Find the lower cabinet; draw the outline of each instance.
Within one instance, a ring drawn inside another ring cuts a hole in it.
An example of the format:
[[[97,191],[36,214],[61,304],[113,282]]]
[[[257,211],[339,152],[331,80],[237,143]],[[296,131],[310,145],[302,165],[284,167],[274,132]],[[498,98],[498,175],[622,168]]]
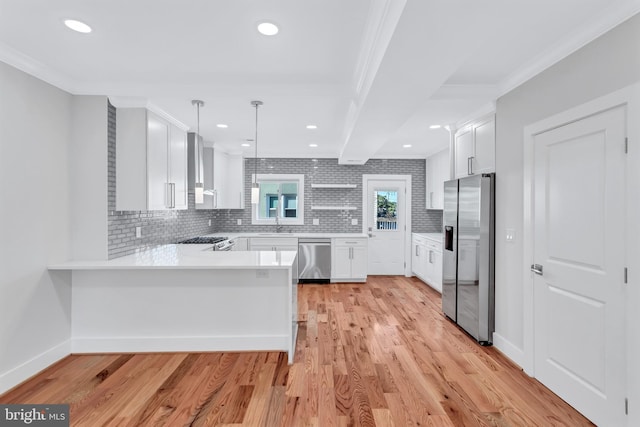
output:
[[[438,291],[442,292],[442,243],[438,240],[419,235],[412,234],[412,270],[413,274]]]
[[[362,282],[366,281],[367,275],[367,252],[368,238],[353,238],[349,239],[341,238],[332,238],[332,267],[331,281],[355,281]]]
[[[261,237],[257,238],[249,238],[249,250],[258,251],[298,251],[298,237]]]

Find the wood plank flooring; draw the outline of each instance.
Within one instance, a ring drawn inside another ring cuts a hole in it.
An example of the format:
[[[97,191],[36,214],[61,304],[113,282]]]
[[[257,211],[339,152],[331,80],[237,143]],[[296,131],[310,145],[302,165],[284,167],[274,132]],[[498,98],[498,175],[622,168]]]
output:
[[[572,426],[593,425],[563,401],[524,373],[492,347],[481,347],[441,314],[439,294],[415,278],[376,276],[361,284],[303,285],[299,287],[300,328],[294,364],[288,366],[285,353],[204,353],[71,355],[0,397],[0,403],[70,403],[72,426],[284,426]]]

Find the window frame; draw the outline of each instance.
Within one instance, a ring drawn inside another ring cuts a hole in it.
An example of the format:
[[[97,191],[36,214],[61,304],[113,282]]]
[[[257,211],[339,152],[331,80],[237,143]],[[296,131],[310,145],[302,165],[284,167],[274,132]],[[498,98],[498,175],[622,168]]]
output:
[[[282,214],[277,218],[280,225],[304,225],[304,174],[252,174],[251,178],[251,182],[257,182],[259,186],[261,182],[265,182],[278,183],[278,199],[280,200],[282,196],[281,187],[282,183],[289,183],[296,182],[298,188],[296,200],[296,218],[285,217],[283,208],[278,201],[278,211]],[[258,218],[260,202],[257,204],[251,204],[252,213],[251,216],[252,220],[251,225],[277,225],[276,217],[266,218]]]

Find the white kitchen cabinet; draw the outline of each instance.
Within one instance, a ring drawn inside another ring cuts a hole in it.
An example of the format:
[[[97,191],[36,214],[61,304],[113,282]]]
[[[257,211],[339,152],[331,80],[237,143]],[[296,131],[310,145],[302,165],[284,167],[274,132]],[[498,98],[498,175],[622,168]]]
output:
[[[155,114],[143,108],[118,108],[116,114],[116,211],[137,211],[179,209],[187,209],[187,147],[186,132]]]
[[[253,237],[249,239],[249,249],[253,251],[298,251],[298,239],[295,237]]]
[[[424,237],[412,234],[412,271],[414,275],[424,280],[426,273],[427,262],[426,260],[427,254],[427,250],[426,241]]]
[[[442,290],[442,242],[436,238],[414,234],[412,236],[412,273],[440,293]]]
[[[472,175],[491,172],[495,172],[495,116],[492,114],[479,120],[473,122],[462,128],[456,133],[454,138],[455,178],[459,178]]]
[[[196,204],[196,209],[244,209],[244,159],[241,154],[229,154],[211,147],[204,147],[202,150],[203,162],[203,183],[205,191],[204,199],[204,203],[200,204]]]
[[[236,237],[238,238],[233,238],[233,239],[235,243],[233,247],[232,246],[232,251],[247,251],[249,247],[249,245],[248,238],[244,237]]]
[[[449,149],[446,149],[431,156],[426,159],[426,209],[443,209],[444,203],[444,182],[450,179],[450,168]]]
[[[366,281],[367,275],[367,254],[368,238],[332,238],[332,266],[331,281],[357,281],[362,282]]]

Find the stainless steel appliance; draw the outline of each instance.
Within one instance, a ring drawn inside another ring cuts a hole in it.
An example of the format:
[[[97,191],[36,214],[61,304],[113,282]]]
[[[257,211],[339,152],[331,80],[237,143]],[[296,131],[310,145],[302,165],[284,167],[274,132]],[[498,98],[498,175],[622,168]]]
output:
[[[210,236],[201,236],[184,240],[177,242],[180,244],[213,244],[213,251],[228,251],[232,250],[235,245],[235,239],[229,239],[228,237]]]
[[[331,240],[327,238],[299,238],[298,263],[298,283],[308,282],[321,283],[328,283],[331,276]]]
[[[442,305],[443,313],[483,345],[491,345],[494,328],[494,228],[495,221],[494,206],[495,173],[467,177],[444,182],[444,191],[443,229],[444,228]]]

